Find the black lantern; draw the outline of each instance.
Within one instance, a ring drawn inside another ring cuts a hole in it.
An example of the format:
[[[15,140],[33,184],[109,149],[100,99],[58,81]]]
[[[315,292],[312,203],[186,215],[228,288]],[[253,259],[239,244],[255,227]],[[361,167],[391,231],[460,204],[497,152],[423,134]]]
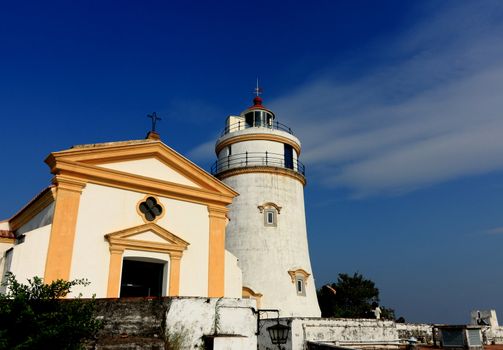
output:
[[[284,344],[287,342],[290,329],[288,326],[280,324],[278,318],[278,323],[275,325],[268,327],[267,330],[269,333],[272,343],[273,344]]]

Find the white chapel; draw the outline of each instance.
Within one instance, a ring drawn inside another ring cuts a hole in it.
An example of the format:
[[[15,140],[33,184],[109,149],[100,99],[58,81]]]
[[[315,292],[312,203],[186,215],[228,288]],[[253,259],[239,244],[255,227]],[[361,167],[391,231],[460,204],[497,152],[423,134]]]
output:
[[[274,113],[262,105],[262,99],[257,95],[253,105],[237,116],[228,116],[223,134],[216,142],[217,160],[210,174],[162,142],[156,132],[150,132],[146,139],[74,146],[69,149],[51,153],[45,160],[53,176],[52,183],[12,217],[0,222],[0,272],[12,272],[21,283],[35,276],[43,277],[45,282],[86,278],[91,285],[73,291],[86,297],[181,296],[255,298],[258,308],[279,310],[282,316],[320,316],[308,249],[303,190],[306,183],[304,167],[299,160],[301,145],[290,129],[277,121]]]

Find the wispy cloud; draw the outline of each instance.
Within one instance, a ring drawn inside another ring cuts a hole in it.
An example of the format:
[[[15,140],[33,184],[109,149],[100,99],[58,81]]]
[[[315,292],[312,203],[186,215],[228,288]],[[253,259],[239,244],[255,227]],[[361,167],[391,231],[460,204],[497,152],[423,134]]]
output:
[[[497,227],[486,230],[485,233],[489,235],[498,235],[503,234],[503,226],[501,227]]]
[[[503,169],[503,44],[503,4],[498,2],[464,3],[460,7],[456,1],[455,7],[435,9],[436,16],[427,16],[380,51],[380,64],[363,78],[341,81],[337,79],[338,70],[328,66],[325,75],[268,104],[282,119],[294,127],[303,143],[303,158],[326,185],[351,188],[358,197],[378,193],[400,193],[462,176],[480,174]],[[374,48],[385,43],[374,43]]]
[[[282,121],[293,127],[303,144],[303,160],[308,164],[310,176],[327,186],[347,188],[356,196],[403,193],[444,181],[503,169],[503,50],[503,3],[498,1],[478,2],[447,2],[440,7],[438,2],[422,3],[424,7],[419,19],[401,34],[373,43],[343,65],[339,62],[325,68],[316,78],[268,103]],[[212,142],[207,142],[190,152],[199,158],[209,156],[206,147],[213,148]],[[353,74],[343,73],[339,70],[339,66],[351,67]],[[364,77],[356,64],[365,64]]]

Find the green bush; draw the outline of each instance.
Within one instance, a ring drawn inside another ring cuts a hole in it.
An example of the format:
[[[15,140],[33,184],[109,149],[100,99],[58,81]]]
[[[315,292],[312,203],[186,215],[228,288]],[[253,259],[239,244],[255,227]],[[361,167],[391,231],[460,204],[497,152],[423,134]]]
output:
[[[90,283],[83,279],[69,281],[57,280],[45,285],[39,276],[29,280],[27,285],[19,283],[13,274],[8,273],[4,284],[7,288],[6,295],[0,295],[0,349],[82,349],[82,341],[87,338],[92,338],[101,326],[101,322],[96,320],[94,313],[95,308],[94,300],[83,300],[79,298],[69,299],[62,299],[70,292],[72,287],[79,285],[85,286]]]

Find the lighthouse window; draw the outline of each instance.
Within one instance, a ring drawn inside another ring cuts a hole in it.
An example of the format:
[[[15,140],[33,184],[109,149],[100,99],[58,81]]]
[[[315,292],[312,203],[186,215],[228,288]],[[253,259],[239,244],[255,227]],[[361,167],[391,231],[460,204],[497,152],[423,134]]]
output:
[[[260,126],[262,125],[261,116],[262,118],[262,113],[260,111],[256,111],[254,112],[255,114],[255,126]]]
[[[265,216],[264,218],[265,222],[265,226],[277,226],[277,221],[276,210],[274,209],[267,209],[263,211]]]
[[[302,276],[296,276],[296,283],[297,295],[305,296],[306,295],[305,290],[305,284],[304,277]]]
[[[253,125],[254,120],[254,116],[253,112],[250,112],[245,115],[245,119],[246,127],[252,127]]]

